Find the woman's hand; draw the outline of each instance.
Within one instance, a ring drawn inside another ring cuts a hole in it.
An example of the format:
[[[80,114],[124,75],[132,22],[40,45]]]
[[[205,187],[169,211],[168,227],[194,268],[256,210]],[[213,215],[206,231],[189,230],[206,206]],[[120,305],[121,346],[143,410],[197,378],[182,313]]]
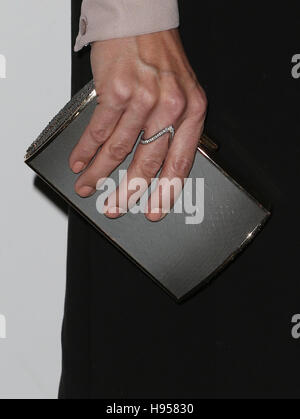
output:
[[[114,194],[116,204],[105,213],[110,217],[118,217],[132,207],[145,190],[140,191],[139,195],[134,191],[128,189],[129,182],[135,178],[144,178],[148,185],[162,167],[159,183],[153,193],[146,212],[146,217],[153,221],[160,220],[174,204],[178,191],[171,198],[171,202],[164,202],[164,195],[169,197],[170,193],[166,190],[168,182],[164,184],[163,179],[179,178],[182,182],[188,176],[193,163],[198,141],[202,133],[206,110],[206,97],[191,68],[186,56],[177,29],[140,36],[96,42],[92,45],[91,60],[95,84],[99,103],[82,137],[70,156],[70,166],[75,173],[83,172],[77,181],[75,189],[80,196],[87,197],[95,193],[98,180],[109,176],[131,151],[141,130],[145,128],[145,138],[149,138],[162,129],[171,125],[175,126],[176,134],[169,149],[168,144],[168,134],[147,145],[138,145],[135,155],[128,169],[127,182],[123,181]],[[134,202],[128,201],[134,195]]]

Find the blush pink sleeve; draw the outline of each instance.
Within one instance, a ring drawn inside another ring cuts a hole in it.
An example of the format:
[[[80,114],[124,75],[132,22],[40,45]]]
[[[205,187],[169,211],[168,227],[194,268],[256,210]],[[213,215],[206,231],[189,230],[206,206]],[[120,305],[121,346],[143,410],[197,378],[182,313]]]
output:
[[[177,0],[83,0],[79,28],[79,32],[74,49],[78,51],[84,46],[94,41],[99,41],[103,40],[133,36],[177,28],[179,25],[179,17],[178,4]]]

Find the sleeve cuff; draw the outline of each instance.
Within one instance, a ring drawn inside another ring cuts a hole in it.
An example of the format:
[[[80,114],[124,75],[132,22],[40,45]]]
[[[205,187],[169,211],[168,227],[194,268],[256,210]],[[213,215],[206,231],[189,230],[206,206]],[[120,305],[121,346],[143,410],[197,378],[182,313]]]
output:
[[[179,21],[178,0],[83,0],[79,28],[79,33],[76,40],[74,50],[78,51],[90,43],[96,41],[140,35],[172,29],[179,27]]]

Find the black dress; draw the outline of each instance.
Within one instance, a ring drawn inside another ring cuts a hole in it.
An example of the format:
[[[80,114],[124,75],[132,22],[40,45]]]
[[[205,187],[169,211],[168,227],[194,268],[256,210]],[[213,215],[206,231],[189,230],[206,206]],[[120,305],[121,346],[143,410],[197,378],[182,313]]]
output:
[[[181,398],[300,397],[299,343],[291,337],[291,317],[300,310],[298,267],[299,235],[299,212],[298,185],[300,141],[299,104],[300,82],[291,76],[291,57],[299,51],[298,15],[300,6],[272,4],[272,9],[254,6],[252,2],[202,0],[195,11],[195,2],[181,1],[181,32],[188,56],[209,99],[208,131],[223,147],[240,148],[241,160],[259,168],[257,173],[269,190],[273,206],[273,217],[264,230],[247,250],[207,288],[182,305],[177,305],[143,273],[75,212],[70,209],[67,285],[63,336],[63,364],[60,398]],[[73,56],[72,94],[92,78],[89,61],[89,47]],[[73,44],[78,28],[80,1],[72,1]]]

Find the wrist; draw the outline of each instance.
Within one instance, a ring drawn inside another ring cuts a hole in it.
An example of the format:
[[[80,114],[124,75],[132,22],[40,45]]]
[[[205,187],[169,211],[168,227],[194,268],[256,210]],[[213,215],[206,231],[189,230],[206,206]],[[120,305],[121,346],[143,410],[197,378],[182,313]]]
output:
[[[82,12],[80,20],[80,29],[75,46],[75,51],[80,50],[83,46],[96,41],[102,41],[110,39],[129,37],[163,31],[174,28],[179,27],[179,16],[177,0],[126,0],[126,2],[115,0],[84,0],[82,6]]]

